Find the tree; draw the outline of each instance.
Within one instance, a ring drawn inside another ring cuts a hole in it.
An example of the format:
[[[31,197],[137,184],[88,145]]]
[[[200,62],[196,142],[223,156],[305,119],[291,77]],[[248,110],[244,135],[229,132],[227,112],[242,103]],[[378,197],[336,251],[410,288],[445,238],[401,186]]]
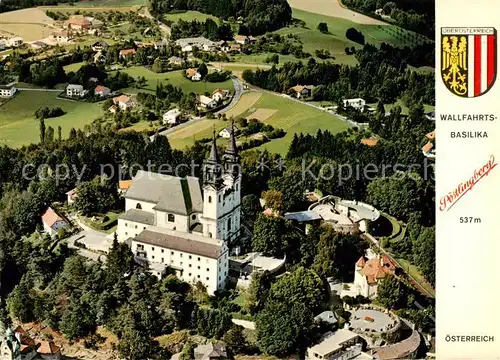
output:
[[[224,335],[223,340],[231,351],[233,355],[243,353],[247,349],[248,345],[247,341],[244,335],[242,326],[233,324],[232,328]]]
[[[152,71],[156,73],[162,73],[164,71],[163,66],[163,64],[160,58],[158,56],[154,61],[153,65],[152,66]]]
[[[261,311],[266,303],[267,299],[272,283],[270,274],[266,271],[262,272],[258,272],[253,275],[247,293],[243,307],[252,315],[256,314]]]
[[[107,266],[106,270],[111,283],[115,283],[118,279],[116,278],[122,277],[126,274],[130,274],[132,272],[134,263],[134,256],[129,247],[126,243],[120,243],[118,242],[116,233],[115,233],[113,242],[108,254],[107,259]]]
[[[197,72],[201,74],[202,78],[204,78],[208,73],[208,69],[206,64],[204,63],[203,63],[198,67]]]
[[[284,195],[281,191],[270,189],[272,190],[265,191],[262,193],[262,197],[265,203],[265,206],[279,213],[283,212],[283,199]]]
[[[41,118],[40,121],[39,130],[40,128],[40,143],[42,143],[43,144],[45,140],[45,134],[46,130],[45,123],[43,118]]]
[[[377,301],[384,306],[389,309],[398,309],[406,305],[406,289],[404,285],[393,276],[386,276],[382,281],[378,287],[377,292]]]
[[[245,219],[253,221],[256,217],[262,210],[259,199],[256,195],[252,194],[248,194],[250,195],[245,195],[242,199],[241,204],[241,208]]]
[[[18,319],[24,323],[34,320],[33,310],[34,306],[34,295],[32,292],[33,284],[26,274],[24,275],[18,285],[16,286],[7,299],[7,307],[11,316]]]
[[[263,214],[259,214],[256,221],[255,221],[252,239],[252,245],[253,251],[257,251],[269,256],[283,256],[287,245],[283,242],[283,235],[285,232],[285,220],[279,217],[269,216]]]
[[[84,215],[89,215],[96,212],[100,213],[104,213],[108,211],[115,205],[117,198],[117,194],[116,189],[110,181],[102,179],[100,176],[96,176],[92,181],[81,183],[77,188],[79,196],[75,200],[74,207]]]
[[[317,29],[321,32],[324,33],[328,33],[329,29],[328,31],[328,25],[326,23],[322,22],[321,22],[317,25]]]

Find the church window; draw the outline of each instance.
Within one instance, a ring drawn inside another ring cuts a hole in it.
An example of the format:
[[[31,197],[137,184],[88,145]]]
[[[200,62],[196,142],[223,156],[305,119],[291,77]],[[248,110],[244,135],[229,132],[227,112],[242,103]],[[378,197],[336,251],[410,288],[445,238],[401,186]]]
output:
[[[197,278],[200,278],[200,275],[197,275]]]
[[[212,198],[210,195],[208,198],[208,202],[211,203],[212,203]]]
[[[221,202],[221,198],[222,199],[220,194],[219,197],[219,202]]]
[[[125,223],[125,227],[128,227],[128,223]]]
[[[167,219],[168,222],[175,222],[175,216],[172,214],[168,214]]]
[[[200,266],[197,267],[199,271],[201,268]]]
[[[192,257],[193,256],[189,255],[189,259],[192,259]]]
[[[164,253],[164,249],[161,249],[161,252]]]
[[[195,220],[196,219],[196,215],[194,213],[192,216],[192,220]]]
[[[161,262],[164,263],[164,258],[161,258]]]
[[[229,232],[231,229],[231,218],[229,218],[227,222],[227,228]]]
[[[199,256],[197,260],[200,261],[201,259]]]
[[[208,273],[210,270],[209,268],[206,269]]]
[[[175,252],[171,251],[171,255],[174,255],[174,253]]]
[[[137,209],[142,209],[142,207],[140,203],[137,203],[136,208]]]
[[[125,235],[128,235],[127,231],[126,233],[125,231]]]
[[[212,237],[212,233],[210,231],[209,236],[211,239]]]
[[[236,187],[236,191],[238,191],[238,184],[236,184],[235,189]]]
[[[191,264],[188,265],[190,269],[192,266]]]
[[[154,251],[154,249],[156,248],[152,247],[151,250]]]
[[[137,229],[137,225],[135,225],[135,229]]]
[[[191,273],[189,273],[188,275],[190,278],[191,274]]]
[[[152,259],[154,259],[155,258],[153,254]]]
[[[209,277],[206,277],[206,280],[209,281]]]

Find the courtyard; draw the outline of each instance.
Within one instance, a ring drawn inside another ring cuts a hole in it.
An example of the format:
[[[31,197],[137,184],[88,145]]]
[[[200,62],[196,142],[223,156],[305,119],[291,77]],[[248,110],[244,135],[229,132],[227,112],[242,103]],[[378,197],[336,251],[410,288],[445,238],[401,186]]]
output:
[[[369,332],[377,332],[381,333],[386,332],[391,329],[397,324],[397,320],[391,317],[390,315],[378,310],[372,309],[358,309],[351,312],[350,326],[355,330]]]

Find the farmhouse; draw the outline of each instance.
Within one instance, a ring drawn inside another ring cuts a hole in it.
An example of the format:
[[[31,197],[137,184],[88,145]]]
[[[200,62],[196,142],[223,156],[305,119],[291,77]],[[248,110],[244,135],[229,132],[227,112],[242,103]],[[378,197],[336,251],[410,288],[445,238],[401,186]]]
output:
[[[100,85],[98,85],[94,90],[94,92],[96,96],[105,97],[110,95],[111,91],[110,89],[104,86]]]
[[[56,235],[58,230],[69,226],[69,223],[59,215],[49,206],[42,216],[42,222],[45,232],[52,236]]]
[[[235,53],[241,52],[241,44],[232,44],[230,48],[230,52]]]
[[[366,104],[366,102],[364,99],[358,98],[354,98],[356,99],[347,99],[343,100],[343,105],[345,108],[349,107],[353,107],[354,109],[361,110],[361,112],[364,108]]]
[[[232,125],[225,128],[219,132],[219,136],[223,137],[224,138],[230,138],[234,130],[234,135],[236,135],[239,133],[239,129],[236,126]]]
[[[208,97],[204,95],[200,95],[198,100],[201,107],[208,109],[211,109],[216,107],[217,106],[217,102],[211,98]]]
[[[8,98],[12,97],[16,94],[17,90],[17,89],[15,86],[15,82],[10,83],[5,85],[0,85],[0,98]]]
[[[217,89],[213,92],[212,97],[212,99],[218,102],[225,100],[228,97],[229,91],[225,90]]]
[[[215,43],[216,47],[222,51],[227,52],[229,52],[231,48],[229,44],[226,41],[222,40],[220,41]]]
[[[81,19],[76,18],[72,18],[65,22],[67,23],[66,24],[67,28],[71,30],[82,31],[86,31],[90,29],[92,25],[90,21],[89,20],[85,18]]]
[[[237,44],[246,45],[251,42],[248,36],[242,35],[236,35],[234,39]]]
[[[203,37],[197,37],[195,38],[187,38],[179,39],[175,41],[176,45],[180,46],[182,52],[192,52],[195,47],[201,50],[208,51],[215,50],[215,43],[210,40]]]
[[[289,92],[299,99],[304,98],[308,98],[308,97],[312,96],[312,89],[315,87],[312,85],[297,85],[289,89]]]
[[[66,95],[70,97],[82,97],[86,95],[87,94],[87,90],[84,90],[83,86],[78,84],[69,84],[66,88]]]
[[[113,98],[113,103],[121,110],[126,110],[132,108],[136,105],[135,101],[130,97],[126,95],[120,95],[120,96]]]
[[[73,39],[73,38],[70,32],[66,30],[62,30],[64,31],[56,32],[52,33],[52,40],[56,41],[57,42],[64,43],[68,42]]]
[[[168,59],[168,63],[171,65],[179,65],[179,66],[183,64],[184,62],[185,61],[181,58],[176,56],[173,56]]]
[[[199,81],[202,79],[202,75],[196,70],[198,69],[191,68],[186,70],[186,77],[191,80],[194,81]]]
[[[166,124],[176,124],[179,122],[180,114],[181,116],[181,111],[177,108],[170,110],[163,114],[163,123]]]
[[[120,50],[119,55],[120,58],[123,58],[130,57],[136,54],[136,50],[133,48],[129,49],[124,49]]]
[[[15,37],[8,39],[6,43],[8,47],[18,47],[23,45],[24,41],[22,37]]]
[[[241,176],[239,172],[239,155],[233,138],[223,157],[219,156],[215,138],[213,139],[209,158],[203,164],[203,180],[190,176],[182,178],[143,171],[138,171],[125,195],[125,213],[118,218],[117,240],[130,242],[132,251],[138,258],[146,261],[155,268],[155,274],[161,276],[161,266],[173,268],[181,279],[188,282],[199,281],[206,285],[209,295],[224,287],[228,275],[229,267],[228,241],[237,239],[240,235],[240,224],[241,214],[240,206]]]

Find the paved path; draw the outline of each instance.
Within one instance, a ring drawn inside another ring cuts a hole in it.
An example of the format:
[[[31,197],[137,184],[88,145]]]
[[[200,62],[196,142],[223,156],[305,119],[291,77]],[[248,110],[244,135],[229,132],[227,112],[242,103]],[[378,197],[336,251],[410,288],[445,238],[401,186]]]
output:
[[[247,329],[254,330],[255,330],[255,323],[251,321],[244,320],[238,319],[233,318],[232,321],[234,324],[239,325]]]
[[[171,28],[166,25],[152,16],[147,7],[146,5],[139,13],[138,12],[139,16],[144,17],[157,22],[158,26],[159,26],[161,31],[163,31],[166,36],[169,37],[170,37],[171,33]]]
[[[99,254],[89,250],[89,249],[96,250],[107,251],[112,243],[112,237],[110,239],[108,234],[101,232],[95,230],[89,227],[84,224],[75,216],[70,216],[70,219],[82,229],[82,231],[75,235],[74,235],[67,239],[69,249],[70,248],[77,249],[79,254],[83,256],[92,260],[97,261],[99,258],[104,261],[107,257],[103,254]],[[88,249],[85,249],[75,246],[75,240],[86,245]]]
[[[54,89],[36,88],[31,88],[19,87],[18,90],[27,91],[35,91],[52,92],[58,92],[60,93],[64,91],[64,89]]]

